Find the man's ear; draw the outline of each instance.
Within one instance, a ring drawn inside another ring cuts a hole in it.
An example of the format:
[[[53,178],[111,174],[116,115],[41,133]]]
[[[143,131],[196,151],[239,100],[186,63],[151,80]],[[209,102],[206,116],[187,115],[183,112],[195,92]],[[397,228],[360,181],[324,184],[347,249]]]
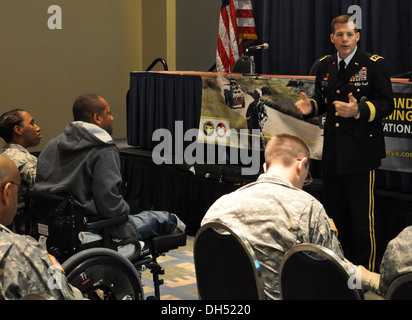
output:
[[[94,113],[92,116],[92,120],[91,118],[93,124],[99,125],[100,123],[100,115],[98,113]]]
[[[2,199],[0,200],[4,201],[5,205],[9,205],[11,201],[10,188],[12,185],[9,181],[1,190],[1,195]]]
[[[306,157],[302,158],[302,160],[298,162],[298,174],[301,174],[302,170],[306,165],[307,161],[308,163],[308,159],[309,158]]]

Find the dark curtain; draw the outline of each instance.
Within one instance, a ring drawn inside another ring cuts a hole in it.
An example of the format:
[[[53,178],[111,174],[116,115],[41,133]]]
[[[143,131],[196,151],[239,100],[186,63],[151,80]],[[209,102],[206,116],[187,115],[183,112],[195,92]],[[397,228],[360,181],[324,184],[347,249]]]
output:
[[[197,76],[173,74],[138,72],[132,72],[130,75],[130,86],[127,98],[127,133],[128,145],[137,146],[151,150],[160,142],[152,140],[152,135],[154,131],[160,128],[167,129],[175,136],[175,121],[182,121],[183,125],[183,133],[190,129],[199,127],[200,116],[201,112],[202,86],[201,77]]]
[[[130,206],[130,212],[133,214],[146,210],[165,210],[176,214],[186,225],[186,232],[190,235],[195,235],[199,227],[204,215],[209,208],[218,198],[239,188],[239,185],[230,182],[225,183],[213,178],[208,179],[195,175],[184,166],[170,165],[156,165],[151,158],[151,152],[135,149],[129,149],[127,150],[120,150],[121,161],[122,165],[123,189],[123,196]],[[208,172],[213,172],[217,170],[216,166],[207,166]]]
[[[259,39],[257,43],[267,42],[270,46],[268,50],[255,52],[256,71],[265,74],[307,75],[314,61],[323,55],[335,53],[335,49],[330,40],[330,24],[334,17],[343,14],[348,14],[348,8],[352,5],[358,5],[362,10],[362,26],[359,47],[368,52],[375,53],[385,57],[391,76],[403,74],[412,70],[412,0],[406,0],[269,0],[252,0],[257,31]],[[404,77],[411,77],[410,73]]]

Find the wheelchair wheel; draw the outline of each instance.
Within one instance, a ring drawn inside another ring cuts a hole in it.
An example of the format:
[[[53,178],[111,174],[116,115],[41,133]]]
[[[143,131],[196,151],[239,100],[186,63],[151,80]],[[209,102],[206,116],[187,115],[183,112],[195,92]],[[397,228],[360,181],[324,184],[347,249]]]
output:
[[[142,287],[139,274],[131,262],[125,257],[113,250],[102,248],[93,248],[79,252],[64,262],[62,266],[66,274],[69,283],[80,290],[85,298],[92,300],[140,300],[144,299]]]

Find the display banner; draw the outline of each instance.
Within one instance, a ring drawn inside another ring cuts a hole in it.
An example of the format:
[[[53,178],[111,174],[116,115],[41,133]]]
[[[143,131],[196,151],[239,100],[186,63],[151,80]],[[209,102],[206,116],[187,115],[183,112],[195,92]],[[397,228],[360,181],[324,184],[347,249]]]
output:
[[[311,153],[311,158],[318,160],[322,159],[324,117],[322,116],[305,121],[295,107],[295,102],[300,99],[300,92],[305,92],[309,97],[313,95],[315,82],[313,77],[269,77],[225,75],[208,75],[202,77],[202,102],[198,141],[205,143],[216,143],[237,148],[250,148],[252,144],[252,137],[258,138],[260,142],[259,148],[264,148],[265,144],[272,136],[282,133],[289,133],[300,137],[307,145]],[[392,82],[393,87],[395,108],[394,113],[383,121],[387,153],[387,157],[382,162],[382,169],[387,170],[406,172],[412,172],[412,83]]]
[[[392,82],[394,97],[394,102],[395,108],[393,113],[383,121],[383,128],[385,136],[386,150],[386,158],[383,159],[381,169],[388,170],[406,172],[412,172],[412,83],[402,83]]]

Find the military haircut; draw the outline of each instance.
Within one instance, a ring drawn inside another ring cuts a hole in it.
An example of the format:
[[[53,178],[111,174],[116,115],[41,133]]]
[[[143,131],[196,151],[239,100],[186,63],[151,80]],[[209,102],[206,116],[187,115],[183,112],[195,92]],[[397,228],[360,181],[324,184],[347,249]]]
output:
[[[7,112],[0,116],[0,137],[1,137],[7,142],[5,143],[10,143],[13,138],[14,134],[14,128],[16,125],[21,126],[23,121],[24,120],[22,114],[21,116],[21,112],[26,111],[23,109],[16,108]]]
[[[279,163],[286,167],[292,166],[293,162],[302,157],[310,157],[310,152],[304,141],[297,137],[290,134],[284,133],[275,136],[270,139],[266,146],[265,151],[265,160],[267,167],[274,163]]]
[[[339,24],[344,24],[349,23],[350,16],[348,15],[342,15],[333,19],[331,25],[331,31],[333,35],[335,32],[335,25],[341,23]],[[355,33],[358,33],[359,31],[356,27],[356,20],[351,21],[353,22],[355,27],[354,28]]]
[[[74,121],[78,121],[91,122],[92,118],[94,114],[101,114],[105,111],[105,107],[101,101],[101,96],[94,94],[84,94],[78,97],[77,97],[73,105],[73,115]]]
[[[3,184],[7,182],[13,174],[10,171],[10,164],[14,165],[14,162],[6,156],[2,154],[0,154],[0,187],[3,187]]]

